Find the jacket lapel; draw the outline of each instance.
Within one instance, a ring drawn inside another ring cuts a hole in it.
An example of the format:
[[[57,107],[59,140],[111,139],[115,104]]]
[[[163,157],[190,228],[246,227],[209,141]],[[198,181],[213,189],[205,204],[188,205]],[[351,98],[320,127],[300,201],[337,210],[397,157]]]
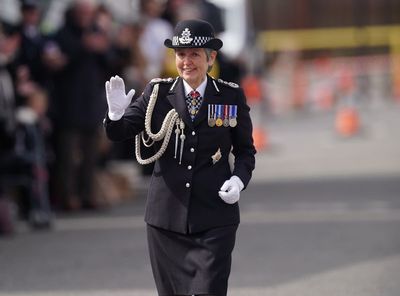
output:
[[[178,113],[180,117],[184,122],[187,125],[192,128],[193,128],[193,124],[188,111],[184,94],[184,89],[183,85],[182,78],[179,77],[178,80],[174,86],[169,92],[167,96],[167,99]]]
[[[213,84],[213,80],[214,79],[209,76],[207,76],[207,84],[204,95],[203,101],[199,110],[194,120],[193,125],[196,126],[202,121],[206,119],[208,112],[208,106],[209,104],[213,104],[216,102],[220,95],[216,88],[215,88]]]

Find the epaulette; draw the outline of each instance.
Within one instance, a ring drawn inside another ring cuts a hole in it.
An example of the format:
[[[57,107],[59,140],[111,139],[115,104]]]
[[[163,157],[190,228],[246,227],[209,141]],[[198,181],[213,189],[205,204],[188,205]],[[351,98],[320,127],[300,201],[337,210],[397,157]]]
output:
[[[171,83],[175,80],[174,79],[170,77],[168,78],[155,78],[150,81],[150,83],[154,84],[157,83]]]
[[[222,84],[229,86],[233,88],[239,88],[239,85],[233,82],[228,82],[221,79],[218,79],[217,81]]]

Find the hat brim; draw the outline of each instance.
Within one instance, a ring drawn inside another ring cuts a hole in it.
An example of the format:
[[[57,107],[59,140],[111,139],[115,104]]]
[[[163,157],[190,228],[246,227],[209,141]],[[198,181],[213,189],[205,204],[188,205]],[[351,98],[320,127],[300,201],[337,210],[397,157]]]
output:
[[[172,41],[171,39],[167,39],[164,41],[164,45],[169,48],[174,48],[172,49],[179,48],[209,48],[218,51],[223,45],[223,41],[217,38],[213,38],[213,39],[207,42],[202,45],[190,45],[192,44],[184,45],[172,45]]]

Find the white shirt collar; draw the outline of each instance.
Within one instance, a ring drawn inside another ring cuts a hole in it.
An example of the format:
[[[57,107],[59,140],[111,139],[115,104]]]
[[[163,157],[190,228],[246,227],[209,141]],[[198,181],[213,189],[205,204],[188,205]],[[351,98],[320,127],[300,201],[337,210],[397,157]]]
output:
[[[204,95],[207,84],[207,76],[206,76],[203,82],[198,86],[196,90],[200,93],[201,97],[205,98],[204,97]],[[186,96],[193,90],[191,86],[183,79],[182,78],[184,87],[185,95]]]

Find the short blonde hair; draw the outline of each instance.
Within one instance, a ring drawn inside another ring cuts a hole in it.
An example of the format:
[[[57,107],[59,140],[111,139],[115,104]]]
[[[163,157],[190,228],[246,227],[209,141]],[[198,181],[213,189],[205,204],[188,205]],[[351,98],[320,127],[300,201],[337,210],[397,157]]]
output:
[[[206,55],[207,59],[207,63],[209,61],[211,57],[211,54],[213,51],[218,52],[214,50],[209,48],[204,48]],[[208,67],[207,72],[210,72],[212,69],[213,65],[209,66]]]

